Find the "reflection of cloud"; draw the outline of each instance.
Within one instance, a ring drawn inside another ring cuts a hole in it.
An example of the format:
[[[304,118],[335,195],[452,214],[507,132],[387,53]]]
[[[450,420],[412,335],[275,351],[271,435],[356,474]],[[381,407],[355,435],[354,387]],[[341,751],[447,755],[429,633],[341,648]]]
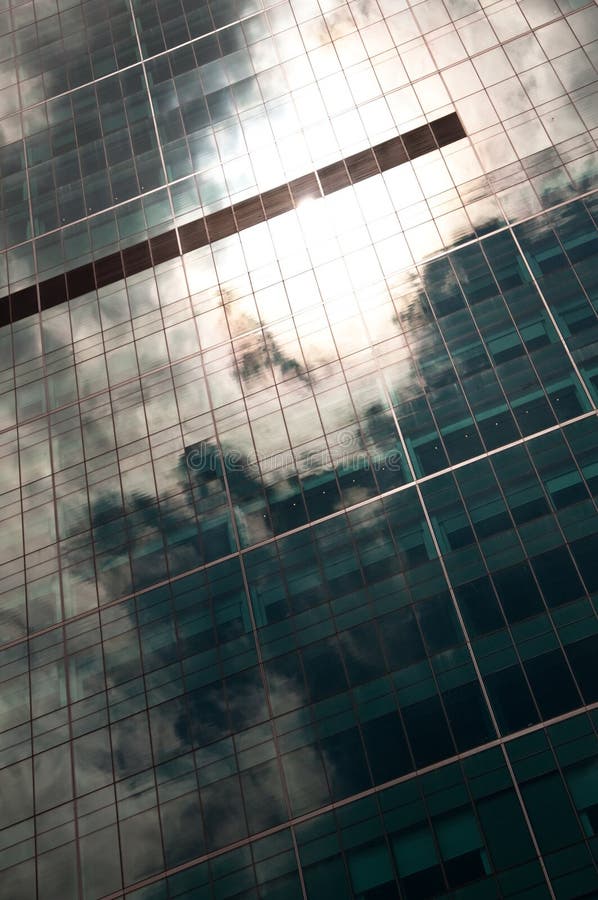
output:
[[[157,809],[153,808],[121,821],[119,827],[121,841],[124,879],[126,884],[131,884],[149,875],[159,872],[164,866],[160,833],[159,818]]]
[[[299,752],[290,752],[285,754],[283,764],[284,774],[291,801],[291,815],[297,815],[309,808],[314,808],[330,799],[329,793],[323,782],[322,761],[321,754],[310,735],[311,730],[299,728],[294,734],[293,747],[301,748]],[[304,685],[299,683],[296,679],[273,668],[267,680],[271,706],[275,716],[305,707],[309,702]],[[328,759],[327,764],[329,771],[333,770],[333,762]]]
[[[0,795],[2,799],[2,827],[7,827],[32,815],[33,811],[33,804],[31,770],[31,761],[27,760],[0,770]]]
[[[266,51],[267,41],[253,43],[246,49],[248,34],[252,41],[259,33],[263,23],[263,14],[255,13],[250,6],[235,10],[235,15],[245,20],[242,25],[237,22],[231,23],[223,20],[220,27],[224,27],[220,40],[226,53],[222,58],[216,46],[214,59],[207,62],[198,62],[190,73],[185,69],[184,74],[175,78],[171,90],[165,92],[163,88],[171,82],[164,80],[163,70],[167,61],[172,61],[175,71],[178,55],[185,59],[188,54],[197,51],[197,60],[203,60],[209,40],[199,36],[194,30],[195,24],[193,17],[188,21],[180,11],[173,18],[173,8],[169,6],[160,9],[159,15],[171,26],[176,22],[184,26],[184,33],[190,35],[191,42],[178,50],[169,51],[168,55],[158,56],[148,64],[151,72],[156,69],[155,104],[159,119],[165,106],[179,106],[184,111],[189,104],[197,106],[198,93],[203,93],[207,98],[212,114],[212,123],[206,113],[206,121],[201,127],[189,122],[191,136],[213,133],[213,125],[221,123],[221,115],[226,115],[232,102],[231,87],[236,90],[250,79],[276,72],[277,58]],[[597,77],[583,50],[578,48],[575,41],[567,48],[570,52],[562,53],[562,47],[555,59],[537,66],[538,62],[545,58],[522,17],[523,34],[507,46],[518,76],[505,80],[486,73],[484,66],[485,54],[477,58],[484,84],[489,89],[502,120],[508,120],[524,108],[528,109],[530,101],[535,105],[551,101],[560,96],[565,97],[565,90],[570,93],[581,86],[585,87]],[[298,26],[294,24],[284,30],[287,42],[291,35],[303,52],[333,51],[335,46],[343,60],[347,42],[358,38],[360,25],[379,19],[378,6],[369,0],[359,3],[355,20],[347,4]],[[551,134],[549,142],[542,129],[547,116],[542,116],[542,123],[534,113],[533,122],[516,123],[517,128],[506,128],[510,138],[516,142],[516,148],[523,157],[539,147],[538,141],[542,140],[546,146],[564,140],[564,137]],[[59,212],[55,208],[55,197],[72,188],[82,197],[84,192],[97,191],[98,185],[93,187],[87,178],[85,188],[78,177],[73,181],[61,181],[59,175],[55,173],[58,180],[46,196],[48,203],[46,212],[42,212],[42,203],[36,202],[39,217],[48,214],[52,220],[56,219],[54,227],[64,222],[69,213],[66,207]],[[508,143],[502,141],[497,144],[494,137],[479,143],[479,150],[489,172],[505,164]],[[0,113],[0,139],[3,146],[21,147],[20,132],[15,133],[13,125],[19,118],[12,114],[14,103],[7,95],[4,104],[6,115],[2,118]],[[24,111],[28,135],[43,135],[47,129],[44,104],[40,103]],[[87,63],[88,54],[87,33],[83,30],[84,40],[74,45],[75,58],[80,56],[82,65],[73,64],[69,66],[69,79],[79,71],[86,73],[85,80],[90,80],[94,73]],[[28,63],[41,87],[39,54],[28,53],[20,56],[20,81],[28,83]],[[138,23],[143,41],[145,35],[152,46],[151,54],[162,52],[164,48],[162,33],[157,46],[152,43],[158,34],[153,24],[146,22],[140,9]],[[170,136],[172,113],[172,109],[166,111],[164,122],[158,121],[163,133],[164,149],[168,148],[171,140],[173,159],[178,157],[180,140],[178,136],[173,142]],[[478,115],[467,106],[468,93],[463,94],[462,78],[455,76],[457,83],[453,92],[453,98],[465,119],[470,115]],[[126,38],[118,43],[117,52],[118,60],[126,58],[128,63],[132,62],[131,52],[135,53],[132,30]],[[54,58],[48,57],[51,61],[44,77],[45,89],[52,93],[52,79],[58,75],[63,76],[63,67],[56,68]],[[102,93],[108,94],[112,85],[122,81],[123,75],[116,72],[102,83]],[[452,69],[446,66],[442,68],[432,64],[429,77],[435,72],[441,71],[451,85]],[[118,22],[129,19],[129,8],[125,6],[115,12],[112,20]],[[310,104],[296,127],[312,126]],[[565,193],[559,194],[559,187],[551,186],[549,194],[550,200],[566,196],[567,186],[563,184],[562,189]],[[498,69],[505,77],[514,71],[505,58],[501,70],[498,64],[487,68]],[[574,103],[583,117],[587,112],[587,98],[580,98]],[[473,106],[479,110],[482,97],[482,91],[468,95],[476,100]],[[371,66],[372,76],[379,68],[378,56],[374,51]],[[9,175],[9,179],[15,177],[23,181],[17,186],[17,191],[27,187],[23,172],[19,176]],[[35,168],[47,175],[49,171],[47,162],[42,160]],[[81,85],[71,96],[78,104],[80,91],[84,94],[87,88]],[[346,72],[338,73],[344,84],[351,75],[349,65]],[[522,214],[511,198],[509,204],[514,215]],[[455,36],[461,28],[451,24],[446,26]],[[129,79],[138,74],[138,70],[134,65],[127,75]],[[484,125],[472,120],[470,132]],[[106,23],[98,23],[94,22],[91,29],[108,27]],[[389,90],[388,97],[391,105],[396,94]],[[106,75],[106,60],[102,60],[102,75]],[[117,194],[119,189],[115,182],[109,189]],[[498,49],[490,47],[487,54],[496,54]],[[571,114],[581,123],[580,119],[571,106]],[[408,242],[417,246],[416,235]],[[213,180],[218,181],[217,171],[213,169]],[[174,82],[180,82],[178,97]],[[12,211],[12,200],[4,208]],[[135,158],[138,162],[143,155],[136,152]],[[140,196],[136,183],[133,189],[135,194]],[[217,203],[225,198],[219,192]],[[36,34],[43,35],[46,29],[40,29]],[[69,82],[68,87],[73,89],[77,84]],[[401,47],[400,33],[395,37]],[[18,240],[25,240],[28,236],[24,233]],[[367,104],[357,105],[365,111]],[[109,166],[110,172],[116,171],[115,166]],[[88,57],[95,63],[94,53]],[[25,209],[21,199],[18,207]],[[252,66],[248,65],[250,56],[253,60]],[[293,134],[299,134],[293,125]],[[97,211],[97,204],[93,202],[94,210]],[[111,65],[118,65],[114,58]],[[140,170],[140,182],[144,180]],[[555,68],[558,72],[558,76],[553,73]],[[67,86],[62,83],[61,91]],[[121,95],[118,89],[114,95]],[[46,23],[57,17],[51,17]],[[290,108],[287,117],[292,114]],[[252,75],[253,70],[259,74]]]
[[[151,746],[146,711],[117,721],[111,725],[111,743],[115,777],[119,780],[149,768],[152,764]],[[107,680],[109,690],[111,686],[109,676]],[[107,764],[102,759],[102,765]]]
[[[92,597],[83,596],[83,584],[98,590],[101,604],[232,551],[236,547],[232,531],[233,516],[244,546],[305,522],[304,498],[312,519],[369,496],[376,486],[371,473],[367,485],[344,471],[346,457],[335,443],[335,433],[351,434],[356,446],[351,461],[365,464],[396,449],[398,439],[392,417],[378,399],[384,391],[370,365],[354,382],[339,381],[339,363],[333,358],[321,366],[319,335],[324,329],[336,358],[332,336],[345,326],[343,316],[329,328],[319,292],[308,295],[312,308],[303,313],[301,304],[315,283],[300,280],[288,295],[299,310],[293,321],[284,305],[287,325],[279,327],[275,305],[270,314],[275,324],[260,324],[244,298],[214,290],[213,307],[225,311],[216,334],[217,351],[205,353],[213,405],[218,409],[219,434],[191,442],[187,448],[210,447],[222,458],[233,457],[241,464],[215,473],[193,471],[186,465],[171,377],[180,371],[174,366],[156,378],[149,373],[120,391],[115,379],[112,404],[104,394],[82,402],[82,432],[73,407],[60,413],[53,436],[52,454],[34,445],[35,453],[20,452],[25,484],[48,474],[51,460],[61,478],[74,477],[72,487],[62,488],[58,512],[60,540],[77,540],[79,548],[62,580],[72,599],[67,600],[67,611],[94,604]],[[368,310],[369,297],[378,295],[370,284],[356,293],[355,312],[361,304],[371,331],[378,336],[417,329],[428,317],[421,284],[410,273],[387,277],[383,295],[395,298]],[[190,423],[198,400],[202,412],[208,406],[195,361],[176,400]],[[421,393],[421,377],[402,368],[390,369],[395,393]],[[21,329],[19,352],[21,359],[39,356],[39,329]],[[253,435],[244,408],[234,406],[244,393],[252,407]],[[268,449],[275,415],[273,454],[283,449],[284,462],[274,464]],[[63,343],[58,326],[48,330],[49,349]],[[85,447],[88,490],[73,467],[82,463]],[[173,290],[180,291],[181,264],[171,270]],[[156,483],[147,450],[148,439],[154,448]],[[265,466],[259,470],[253,442],[256,438]],[[91,557],[92,535],[97,557],[97,571],[86,557]],[[18,607],[14,628],[24,627],[24,615]],[[277,440],[287,429],[291,440],[281,448]],[[442,301],[443,286],[434,284],[437,300]],[[269,405],[257,422],[262,399]],[[177,450],[165,452],[174,436]],[[195,431],[195,425],[183,424],[184,432]],[[396,482],[386,472],[384,486]],[[193,381],[200,385],[194,402]],[[342,498],[335,482],[340,477]],[[231,409],[230,422],[222,412]],[[250,260],[260,252],[256,244]],[[410,349],[417,360],[417,344]],[[15,482],[9,472],[6,484]]]
[[[296,526],[289,507],[301,494],[295,471],[320,477],[310,514],[326,515],[371,495],[371,488],[343,486],[344,496],[323,490],[336,479],[334,446],[310,437],[314,421],[321,416],[314,433],[346,428],[356,438],[361,431],[369,449],[381,455],[397,442],[397,432],[385,406],[347,388],[333,342],[342,332],[338,321],[329,330],[322,308],[332,319],[333,299],[346,303],[353,285],[368,327],[380,343],[404,331],[411,335],[409,365],[398,366],[398,344],[388,352],[389,388],[401,399],[419,396],[448,375],[443,361],[435,360],[420,373],[417,331],[428,322],[424,279],[394,274],[405,265],[396,258],[400,235],[390,239],[389,302],[370,310],[369,294],[376,265],[358,253],[365,226],[361,211],[339,197],[329,221],[324,214],[330,201],[316,201],[286,219],[298,228],[269,224],[292,260],[300,225],[314,261],[340,251],[339,236],[346,239],[341,248],[353,255],[340,289],[335,281],[339,268],[320,280],[293,274],[288,303],[275,297],[262,323],[248,311],[233,312],[234,296],[217,297],[218,310],[227,309],[213,324],[213,345],[220,353],[220,367],[210,386],[223,434],[213,435],[213,424],[191,423],[190,447],[205,446],[215,456],[229,449],[243,463],[238,471],[190,472],[184,462],[178,412],[171,393],[146,395],[147,419],[141,396],[128,385],[130,404],[112,426],[113,408],[99,400],[84,407],[83,428],[89,468],[85,473],[76,445],[80,427],[53,437],[53,456],[42,443],[20,448],[24,492],[30,500],[54,459],[60,488],[68,469],[82,468],[73,474],[73,488],[59,514],[60,538],[73,544],[63,557],[73,564],[62,580],[76,596],[75,612],[93,605],[87,594],[98,588],[100,603],[195,567],[205,560],[204,545],[211,544],[212,559],[235,550],[230,522],[233,516],[245,545]],[[166,860],[170,866],[198,854],[199,795],[213,846],[219,847],[243,832],[243,809],[233,749],[223,763],[223,742],[233,737],[237,752],[252,729],[268,720],[263,687],[255,670],[205,685],[182,701],[177,698],[151,708],[151,737],[145,712],[116,723],[111,727],[111,758],[106,744],[93,746],[78,760],[78,780],[87,786],[111,783],[113,764],[119,780],[150,770],[152,744],[156,762],[191,759],[191,748],[200,748],[205,782],[197,793],[192,779],[188,794],[165,803],[163,823],[173,855]],[[342,794],[344,777],[331,752],[319,747],[307,729],[296,729],[294,750],[285,756],[284,770],[295,814],[328,801],[331,781]],[[243,405],[251,396],[272,387],[273,410],[298,438],[283,467],[258,470]],[[122,825],[131,879],[161,868],[157,815],[154,810]],[[30,615],[16,589],[14,607],[0,603],[4,640],[20,636],[49,617],[56,596],[39,581],[29,592]],[[30,762],[24,762],[0,771],[4,823],[9,825],[32,813]],[[276,821],[285,819],[278,769],[267,762],[242,770],[247,795],[260,794],[263,807]],[[276,716],[308,706],[309,700],[301,680],[276,671],[269,682],[269,697]],[[184,640],[158,642],[144,657],[145,672],[153,672],[197,651],[199,638],[193,634]],[[553,143],[582,133],[584,125],[572,106],[542,119]],[[535,104],[562,95],[561,83],[532,69],[520,76]],[[0,698],[0,718],[4,728],[16,728],[27,719],[24,705],[16,714],[14,696],[29,697],[22,679]],[[528,101],[515,81],[490,93],[501,116],[528,110]],[[15,330],[17,363],[31,365],[42,357],[38,327]],[[99,357],[78,367],[79,387],[82,395],[105,386]],[[12,564],[21,554],[20,535],[8,522],[0,558],[12,578]],[[195,333],[184,324],[180,331],[169,333],[169,350],[177,357],[195,352]],[[129,658],[106,677],[109,691],[141,675],[141,666]],[[65,323],[52,320],[43,334],[47,353],[64,348]],[[556,202],[573,189],[569,183],[552,183],[534,182],[543,202]],[[357,669],[369,666],[366,649],[350,636],[342,648]],[[414,174],[399,181],[414,192],[404,222],[421,212],[423,197]],[[341,39],[348,21],[348,7],[333,12],[326,20],[333,40]],[[435,232],[426,227],[409,242],[419,258],[431,252]],[[490,171],[505,164],[505,143],[489,145],[481,155]],[[186,422],[206,413],[193,391],[199,382],[189,381]],[[19,481],[14,450],[3,470],[3,485],[11,492]],[[542,134],[518,131],[521,153],[544,146]],[[436,304],[450,303],[452,286],[447,276],[433,285]],[[590,187],[591,162],[580,160],[575,171],[580,190]],[[221,625],[221,646],[250,630],[234,624]],[[281,311],[293,325],[287,343],[269,323],[281,317]],[[580,85],[588,72],[576,66],[561,73],[565,84]],[[268,501],[277,508],[274,528],[267,522],[262,489],[274,487]],[[478,205],[477,225],[491,231],[500,223]],[[0,141],[15,141],[14,122],[0,122]],[[89,487],[89,510],[85,474],[94,479],[94,467],[106,466],[103,480]],[[366,535],[370,552],[387,547],[384,535]],[[148,466],[150,443],[159,476],[155,485]],[[517,198],[516,212],[533,211],[529,197]],[[250,828],[266,827],[254,809],[248,811]],[[378,387],[371,368],[354,379]],[[9,393],[0,398],[7,422],[12,415]],[[148,350],[147,369],[159,366],[163,359]],[[293,392],[293,406],[282,408],[282,389]],[[40,772],[50,784],[56,770],[41,763]],[[458,231],[451,226],[440,235],[448,246]],[[359,339],[354,318],[347,327],[348,338]],[[113,321],[107,314],[103,325],[128,327],[128,321]],[[261,249],[256,241],[248,261],[259,260]],[[98,572],[84,556],[98,553]],[[87,308],[78,326],[88,328],[91,321]],[[138,638],[123,642],[126,656]],[[222,410],[229,405],[233,414],[227,424]],[[218,778],[205,772],[221,765]],[[128,468],[138,452],[139,469]],[[206,350],[208,332],[199,328]],[[300,418],[299,400],[309,412]],[[85,341],[92,330],[76,332]]]
[[[339,304],[323,302],[314,278],[306,281],[301,275],[287,295],[296,316],[291,317],[286,298],[278,319],[275,298],[284,297],[281,285],[259,324],[251,294],[236,297],[232,287],[221,294],[214,285],[205,291],[205,306],[219,315],[212,346],[203,354],[218,427],[199,417],[209,409],[200,354],[153,375],[150,371],[121,389],[114,377],[111,402],[105,394],[82,401],[83,432],[74,405],[59,411],[53,425],[52,455],[37,435],[38,421],[21,430],[32,446],[22,445],[19,456],[24,486],[49,475],[52,461],[59,481],[58,521],[61,540],[77,542],[77,553],[65,554],[64,587],[71,589],[66,612],[89,608],[97,585],[102,603],[231,552],[235,547],[233,521],[245,546],[337,509],[370,496],[377,485],[393,486],[399,475],[374,473],[366,485],[344,470],[346,458],[335,442],[338,433],[350,434],[356,443],[352,462],[366,463],[396,450],[398,437],[391,413],[380,399],[389,390],[393,402],[411,402],[452,372],[444,357],[432,357],[419,372],[417,365],[427,348],[421,338],[431,318],[425,295],[432,292],[437,309],[451,303],[451,291],[460,289],[438,279],[438,265],[422,267],[422,277],[411,269],[354,291],[348,319]],[[334,343],[347,327],[361,327],[364,346],[376,345],[387,386],[382,386],[374,364],[346,353],[343,372]],[[240,464],[214,473],[193,471],[185,462],[184,439],[189,449],[209,446],[219,458],[234,458]],[[40,358],[39,328],[23,328],[18,330],[18,359],[28,362]],[[169,288],[177,299],[185,293],[181,262],[169,268]],[[25,626],[23,605],[17,604],[14,612],[2,611],[16,633]],[[59,325],[47,330],[50,353],[63,347]],[[15,530],[15,545],[3,544],[8,564],[21,552]],[[17,483],[12,456],[3,481],[9,489]],[[326,366],[322,364],[320,334],[330,337]],[[247,264],[253,267],[261,254],[259,240],[252,247]],[[31,624],[41,625],[42,599],[31,612]],[[32,528],[26,547],[41,547],[39,531]],[[91,563],[92,537],[97,555],[97,574]],[[490,218],[485,225],[490,232],[501,223]],[[83,446],[87,454],[86,471],[74,468],[83,463]],[[279,220],[274,220],[271,231],[276,240]],[[260,471],[254,443],[264,465]],[[57,323],[59,313],[52,311],[51,323]],[[38,518],[33,511],[24,526]],[[155,455],[152,469],[148,445]]]

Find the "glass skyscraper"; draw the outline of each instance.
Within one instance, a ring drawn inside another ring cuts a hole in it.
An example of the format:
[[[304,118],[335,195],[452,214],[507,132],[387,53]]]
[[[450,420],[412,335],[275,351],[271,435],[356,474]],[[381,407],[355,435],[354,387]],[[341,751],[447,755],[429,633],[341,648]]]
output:
[[[508,900],[598,898],[598,429],[598,192],[598,8],[577,0],[0,0],[0,899],[5,900]]]

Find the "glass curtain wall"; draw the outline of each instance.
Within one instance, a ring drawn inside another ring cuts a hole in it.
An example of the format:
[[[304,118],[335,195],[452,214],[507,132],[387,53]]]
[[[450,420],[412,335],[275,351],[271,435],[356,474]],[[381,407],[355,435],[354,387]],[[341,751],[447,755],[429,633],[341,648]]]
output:
[[[598,429],[598,192],[598,9],[582,0],[319,0],[86,0],[0,0],[0,893],[7,900],[545,900],[598,897]]]

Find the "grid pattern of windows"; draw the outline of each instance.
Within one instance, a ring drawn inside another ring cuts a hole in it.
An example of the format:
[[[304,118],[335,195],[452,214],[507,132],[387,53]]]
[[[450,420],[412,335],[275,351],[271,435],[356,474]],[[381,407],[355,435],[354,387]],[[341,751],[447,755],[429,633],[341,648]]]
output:
[[[596,8],[579,0],[566,0],[483,6],[475,0],[424,0],[398,12],[391,2],[332,3],[243,0],[207,4],[116,0],[98,12],[95,4],[34,0],[14,7],[4,0],[0,23],[0,61],[7,85],[0,95],[2,199],[0,284],[14,289],[32,282],[39,272],[58,271],[73,260],[88,259],[165,228],[199,210],[209,212],[348,155],[456,108],[477,151],[459,154],[449,175],[435,178],[433,215],[444,235],[462,238],[499,214],[514,220],[591,186],[596,166]],[[73,61],[65,66],[58,52],[66,44]]]
[[[329,215],[324,221],[317,202],[24,320],[3,330],[5,375],[2,401],[4,429],[2,483],[7,495],[4,518],[10,538],[1,549],[12,596],[19,573],[21,584],[53,581],[47,602],[14,600],[14,636],[43,627],[98,603],[110,602],[135,590],[364,502],[585,415],[591,432],[596,385],[596,314],[590,299],[595,289],[593,203],[576,201],[557,213],[557,221],[539,219],[493,235],[415,268],[401,269],[399,222],[381,203],[388,182],[380,175],[326,197]],[[508,530],[512,525],[496,484],[509,496],[505,473],[491,474],[510,455],[525,459],[524,446],[468,470],[486,469],[488,513],[481,493],[478,537]],[[520,475],[535,480],[526,490],[539,497],[530,517],[559,505],[539,464],[528,464]],[[378,221],[386,223],[385,241],[371,243]],[[350,258],[341,252],[348,240],[358,244]],[[562,461],[563,476],[575,463]]]
[[[598,566],[598,200],[595,192],[598,10],[584,0],[112,0],[105,4],[67,0],[0,0],[0,849],[0,897],[16,900],[575,900],[598,896]]]

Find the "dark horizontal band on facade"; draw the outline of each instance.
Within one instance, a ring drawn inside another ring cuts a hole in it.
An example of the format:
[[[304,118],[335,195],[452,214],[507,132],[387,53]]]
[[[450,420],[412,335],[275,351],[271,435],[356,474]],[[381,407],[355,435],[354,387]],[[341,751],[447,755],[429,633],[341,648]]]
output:
[[[310,198],[320,198],[452,143],[466,136],[462,125],[456,113],[452,113],[410,131],[241,202],[158,235],[6,296],[0,299],[0,326],[5,326],[135,274],[296,208],[301,201]]]

